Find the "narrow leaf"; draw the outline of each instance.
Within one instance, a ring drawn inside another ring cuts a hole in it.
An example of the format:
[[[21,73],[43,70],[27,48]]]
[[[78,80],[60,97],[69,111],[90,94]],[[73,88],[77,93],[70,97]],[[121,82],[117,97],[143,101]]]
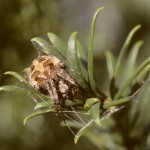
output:
[[[90,98],[86,99],[86,101],[85,106],[84,104],[85,109],[89,110],[93,105],[99,102],[99,99],[97,98]]]
[[[136,98],[134,96],[130,96],[128,97],[123,98],[116,100],[114,100],[108,103],[105,103],[103,107],[105,109],[109,109],[109,108],[114,106],[125,105],[125,104],[130,102],[134,100]]]
[[[28,84],[27,83],[27,82],[23,76],[16,72],[10,71],[8,71],[3,74],[7,75],[11,75],[18,79],[20,82]]]
[[[24,88],[12,85],[8,85],[6,86],[2,86],[0,87],[0,91],[12,92],[16,92],[20,93],[25,94],[28,96],[33,98],[36,99],[41,98],[39,99],[45,100],[49,99],[47,96],[42,94],[37,91],[33,90],[35,89],[28,88]]]
[[[111,52],[112,51],[106,51],[105,55],[106,57],[106,61],[107,65],[108,73],[110,80],[113,78],[114,74],[114,70],[116,61],[115,58]]]
[[[127,73],[131,74],[131,73],[133,70],[135,66],[136,59],[140,48],[143,44],[143,41],[140,41],[136,42],[131,50],[131,51],[127,60],[127,62],[128,66],[127,64],[128,69]]]
[[[137,31],[138,30],[140,29],[141,25],[138,25],[136,26],[132,29],[127,37],[125,42],[122,48],[118,58],[115,70],[115,73],[114,78],[116,79],[119,73],[120,69],[123,65],[123,61],[125,57],[126,52],[132,39],[134,35]]]
[[[48,33],[48,37],[50,41],[54,47],[55,48],[59,51],[62,56],[64,56],[65,59],[67,56],[67,46],[62,39],[61,39],[56,35],[53,33]]]
[[[52,100],[45,100],[45,101],[35,104],[37,105],[33,108],[36,109],[42,109],[47,107],[52,108],[56,107],[55,106]],[[66,99],[65,101],[65,105],[66,107],[71,106],[75,106],[78,105],[76,106],[83,105],[83,101],[77,99],[71,100]]]
[[[4,91],[11,92],[9,91],[14,92],[16,92],[28,94],[30,93],[24,88],[23,88],[16,86],[12,85],[8,85],[6,86],[2,86],[0,87],[0,91]]]
[[[123,70],[125,70],[123,74],[124,75],[123,80],[126,81],[126,79],[130,76],[133,71],[135,67],[135,64],[138,53],[140,48],[143,44],[143,41],[139,41],[137,42],[136,42],[130,52],[128,57],[126,61],[126,68]]]
[[[78,57],[77,52],[76,41],[76,37],[77,33],[75,32],[73,33],[72,33],[68,41],[67,57],[67,61],[70,75],[77,81],[79,85],[85,89],[87,89],[88,88],[85,80],[82,75],[81,71]]]
[[[129,78],[125,83],[119,90],[116,94],[114,98],[115,99],[116,99],[120,98],[123,94],[128,88],[134,79],[138,76],[141,71],[143,71],[143,69],[149,65],[150,61],[150,57],[148,58],[136,69],[134,73],[133,72]]]
[[[84,49],[83,50],[83,46],[82,46],[80,41],[78,39],[77,41],[77,49],[78,55],[80,66],[81,71],[82,75],[87,82],[88,82],[88,72],[86,68],[87,62],[87,55]]]
[[[34,112],[30,115],[25,118],[23,122],[24,126],[28,120],[36,116],[40,115],[51,112],[55,112],[55,110],[54,109],[46,108],[48,109],[39,110]]]
[[[138,83],[144,82],[143,81],[148,74],[150,74],[150,63],[143,69],[142,73],[141,71],[140,73],[137,77],[137,79],[133,82],[135,83],[139,82]],[[150,78],[150,77],[149,76],[149,78]]]
[[[66,99],[65,101],[65,105],[66,107],[73,106],[77,106],[85,104],[84,103],[84,101],[82,100],[76,99],[70,100]]]
[[[131,86],[132,87],[128,89],[130,90],[126,90],[128,91],[124,94],[132,95],[134,93],[144,85],[145,85],[145,81],[147,81],[146,78],[147,76],[149,81],[150,66],[150,62],[137,76],[138,77],[134,80],[133,81]]]
[[[33,108],[36,109],[42,109],[48,107],[49,108],[53,108],[54,107],[54,103],[50,100],[46,100],[48,101],[44,101],[36,104],[37,105]]]
[[[23,74],[23,75],[25,78],[26,80],[28,77],[28,75],[30,71],[30,67],[28,67],[22,70]]]
[[[93,120],[88,123],[88,124],[78,131],[78,132],[75,136],[74,140],[75,144],[76,144],[81,136],[88,130],[90,126],[93,122]]]
[[[78,57],[82,60],[86,62],[87,62],[87,54],[83,47],[83,46],[79,40],[77,40],[77,45]]]
[[[32,37],[31,41],[33,44],[33,45],[39,54],[39,52],[44,52],[45,54],[49,54],[52,53],[50,54],[56,53],[53,51],[55,50],[51,48],[52,46],[45,40],[41,38],[37,37],[33,38]]]
[[[49,54],[53,55],[57,57],[63,61],[65,62],[65,58],[52,46],[49,44],[51,43],[49,43],[45,40],[41,38],[37,37],[33,38],[32,37],[31,41],[36,49],[39,55],[41,53],[39,52],[44,52],[45,54]]]
[[[95,94],[98,94],[96,93],[97,89],[96,84],[94,80],[93,73],[93,55],[94,41],[94,33],[96,20],[98,15],[102,10],[104,7],[102,7],[98,9],[95,13],[92,20],[90,30],[89,42],[88,51],[88,69],[89,81],[92,89]]]
[[[86,81],[87,83],[88,81],[88,72],[84,65],[83,65],[81,61],[80,66],[80,67],[82,75]]]
[[[118,90],[118,87],[116,85],[114,77],[113,77],[110,82],[109,88],[111,99],[114,99],[114,97]]]
[[[97,125],[101,126],[100,115],[101,110],[100,109],[100,103],[99,102],[95,104],[91,107],[90,112],[90,114],[94,120]]]

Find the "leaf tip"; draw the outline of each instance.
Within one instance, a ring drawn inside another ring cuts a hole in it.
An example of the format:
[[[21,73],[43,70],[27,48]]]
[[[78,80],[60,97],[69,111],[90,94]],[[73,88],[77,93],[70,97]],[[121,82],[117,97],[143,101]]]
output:
[[[54,33],[50,32],[48,32],[47,35],[50,41],[56,36]]]
[[[104,6],[101,7],[97,10],[95,14],[97,15],[98,13],[104,9]]]
[[[141,28],[141,24],[139,24],[138,23],[137,28]]]
[[[79,137],[77,136],[75,136],[74,141],[75,144],[77,144]]]
[[[72,33],[72,36],[76,37],[78,33],[77,31],[76,31]]]
[[[42,38],[36,37],[32,37],[34,38],[30,38],[32,39],[30,40],[33,44],[41,39]]]
[[[2,73],[5,75],[9,74],[8,73],[8,70],[7,72]]]
[[[141,24],[136,25],[133,29],[134,30],[136,31],[140,29],[141,28]]]
[[[26,117],[23,121],[23,125],[25,126],[27,122],[27,121]]]
[[[35,37],[30,40],[32,42],[34,42],[36,38],[36,37]]]
[[[51,32],[47,32],[47,35],[55,35]]]

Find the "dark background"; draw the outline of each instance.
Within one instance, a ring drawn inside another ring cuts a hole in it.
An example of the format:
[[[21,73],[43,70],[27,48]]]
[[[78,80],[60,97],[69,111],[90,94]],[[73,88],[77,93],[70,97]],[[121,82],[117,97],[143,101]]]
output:
[[[126,37],[129,31],[136,25],[141,23],[142,27],[135,36],[133,41],[144,40],[144,44],[139,54],[137,64],[138,64],[150,55],[150,0],[132,0],[128,1],[112,0],[62,0],[1,0],[0,3],[0,81],[1,85],[16,84],[16,79],[3,75],[4,72],[9,71],[16,71],[21,73],[24,68],[30,65],[33,59],[37,57],[36,51],[33,47],[30,41],[33,37],[38,36],[47,39],[47,32],[52,32],[60,36],[66,42],[72,32],[78,31],[78,36],[87,50],[89,29],[91,20],[94,13],[99,7],[104,6],[105,8],[98,18],[96,26],[95,43],[95,75],[97,82],[102,89],[107,92],[107,76],[105,57],[104,52],[107,50],[111,50],[117,56]],[[88,139],[83,136],[75,146],[73,142],[73,136],[68,128],[60,127],[59,123],[60,121],[58,117],[52,114],[47,114],[43,116],[37,117],[28,122],[26,126],[23,126],[23,119],[32,112],[35,104],[33,100],[25,95],[1,92],[0,95],[0,149],[3,150],[45,150],[58,149],[56,150],[71,149],[84,150],[99,149]],[[150,135],[147,141],[150,146]],[[149,115],[150,111],[146,114]]]

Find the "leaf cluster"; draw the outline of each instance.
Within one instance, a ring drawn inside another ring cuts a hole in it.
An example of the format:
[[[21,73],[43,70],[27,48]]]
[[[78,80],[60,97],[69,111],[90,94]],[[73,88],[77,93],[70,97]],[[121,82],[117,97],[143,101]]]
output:
[[[42,53],[47,54],[51,54],[59,58],[65,63],[68,68],[69,73],[82,88],[86,94],[82,95],[79,99],[67,100],[65,102],[66,109],[64,113],[72,107],[75,108],[71,111],[82,111],[88,115],[88,120],[82,128],[78,132],[75,136],[75,143],[77,143],[78,139],[88,130],[91,126],[95,125],[101,126],[101,121],[108,117],[113,113],[119,110],[124,106],[129,103],[135,101],[137,95],[143,86],[143,81],[147,76],[150,69],[150,58],[148,58],[141,63],[137,68],[135,67],[137,55],[139,50],[143,43],[141,40],[136,42],[131,49],[129,54],[127,54],[128,49],[135,33],[140,29],[141,25],[135,26],[130,32],[125,41],[119,55],[117,60],[111,52],[112,51],[106,51],[106,60],[110,83],[109,84],[109,95],[107,95],[98,89],[98,87],[94,79],[93,68],[94,34],[95,27],[96,21],[98,14],[104,9],[101,6],[95,13],[92,20],[90,29],[88,45],[88,56],[85,55],[85,52],[80,42],[77,38],[77,32],[73,32],[70,36],[67,45],[63,40],[53,33],[48,33],[49,42],[41,38],[36,37],[31,40],[39,55]],[[51,99],[47,96],[42,94],[38,91],[35,91],[29,84],[23,76],[15,72],[9,71],[4,74],[13,76],[21,82],[23,86],[21,87],[14,85],[9,85],[0,87],[0,91],[8,91],[19,92],[23,93],[37,101],[40,99],[43,102],[37,102],[34,108],[34,112],[30,115],[25,118],[24,124],[30,119],[38,115],[51,112],[52,113],[57,113],[56,107]],[[87,62],[87,69],[83,63],[83,60]],[[75,125],[70,122],[70,126],[75,127]],[[25,68],[25,72],[29,71]]]

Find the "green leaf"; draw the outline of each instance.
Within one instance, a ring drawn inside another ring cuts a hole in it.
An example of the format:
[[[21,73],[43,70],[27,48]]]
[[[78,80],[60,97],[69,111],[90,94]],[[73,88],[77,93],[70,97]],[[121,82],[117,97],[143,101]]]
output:
[[[72,33],[68,41],[67,57],[67,61],[70,75],[76,80],[79,85],[85,89],[89,88],[87,86],[87,84],[85,80],[82,75],[81,71],[78,57],[77,52],[76,41],[76,37],[77,33],[75,32],[73,33]]]
[[[114,77],[110,80],[109,90],[110,92],[111,99],[114,99],[114,97],[118,90],[118,86],[117,88]]]
[[[66,107],[73,106],[77,106],[85,104],[84,103],[84,101],[82,100],[76,99],[70,100],[66,99],[65,101],[65,105]]]
[[[18,92],[23,94],[27,94],[26,95],[35,99],[41,98],[39,99],[46,100],[50,98],[48,97],[47,96],[42,94],[37,91],[33,90],[35,89],[28,88],[24,88],[12,85],[8,85],[6,86],[2,86],[0,87],[0,91],[13,92]]]
[[[137,91],[139,90],[137,89],[141,89],[145,84],[147,80],[149,80],[150,66],[150,62],[137,76],[135,80],[133,80],[131,87],[127,90],[125,94],[131,95]]]
[[[79,40],[77,40],[77,49],[79,61],[81,71],[82,75],[87,82],[88,82],[88,72],[84,65],[82,64],[85,63],[86,65],[87,61],[87,56],[85,50],[84,50],[82,45],[81,44]]]
[[[16,72],[10,71],[8,71],[3,74],[7,75],[11,75],[18,79],[20,82],[27,84],[28,83],[23,76]]]
[[[125,70],[123,74],[124,78],[123,76],[123,81],[126,81],[128,77],[129,77],[135,68],[135,64],[138,53],[140,48],[143,44],[143,41],[140,41],[136,42],[132,48],[126,61],[126,68],[123,70]]]
[[[89,81],[92,89],[95,94],[97,94],[96,90],[97,92],[97,89],[96,84],[94,80],[93,73],[93,53],[94,49],[93,51],[94,45],[94,33],[96,20],[98,15],[102,10],[104,7],[102,7],[98,9],[95,13],[92,20],[90,30],[89,42],[88,51],[88,69]]]
[[[99,99],[97,98],[90,98],[86,99],[86,101],[85,106],[84,104],[85,109],[89,110],[93,105],[99,102]]]
[[[94,120],[97,125],[101,126],[100,115],[101,110],[100,109],[100,103],[99,102],[95,104],[91,107],[90,112],[90,114]]]
[[[139,73],[139,74],[134,82],[134,84],[138,83],[142,83],[145,77],[149,74],[150,70],[150,62],[143,70],[143,71]]]
[[[34,112],[30,115],[25,118],[23,122],[24,126],[28,120],[36,116],[40,115],[51,112],[55,112],[55,109],[46,108],[48,109],[39,110]]]
[[[39,52],[44,52],[46,54],[50,54],[51,52],[51,54],[55,53],[55,50],[52,48],[50,47],[52,47],[47,41],[43,39],[38,37],[35,37],[31,39],[31,41],[33,44],[33,45],[37,51],[39,55]]]
[[[113,78],[114,74],[114,70],[116,61],[114,55],[110,52],[112,51],[106,51],[105,55],[106,57],[106,61],[107,65],[108,73],[110,80]]]
[[[24,88],[23,88],[16,86],[12,85],[8,85],[6,86],[2,86],[0,87],[0,91],[4,91],[11,92],[9,91],[14,92],[16,92],[28,94],[30,93]]]
[[[44,101],[36,104],[37,105],[33,108],[36,109],[42,109],[48,107],[49,108],[53,108],[54,107],[54,103],[50,100],[46,100],[48,101]]]
[[[26,88],[22,88],[17,86],[11,85],[1,87],[1,90],[6,91],[10,91],[21,92],[27,94],[28,96],[35,97],[39,97],[39,96],[43,99],[45,100],[50,99],[50,98],[43,94],[38,91],[34,91],[36,90],[34,89],[30,86],[29,86],[28,82],[24,79],[24,77],[20,75],[20,74],[16,72],[8,71],[9,72],[5,72],[4,74],[9,75],[11,75],[15,77],[21,82],[26,84],[27,86]],[[28,69],[27,67],[24,71],[26,71],[24,72],[28,71]]]
[[[37,105],[33,108],[36,109],[42,109],[47,107],[50,108],[54,108],[55,106],[52,100],[45,100],[45,101],[35,104]],[[77,99],[71,100],[66,99],[65,102],[65,106],[67,107],[71,106],[75,106],[78,105],[76,106],[83,105],[83,101]]]
[[[78,131],[78,132],[75,136],[74,140],[75,144],[76,144],[81,136],[88,130],[90,126],[93,122],[93,120],[88,123],[88,124]]]
[[[2,86],[0,87],[0,91],[12,92],[16,92],[20,93],[25,94],[31,97],[35,97],[35,91],[34,91],[30,89],[23,88],[16,86],[12,85],[8,85],[6,86]]]
[[[32,37],[31,41],[36,49],[39,55],[40,55],[40,52],[44,52],[45,54],[49,54],[54,55],[54,56],[59,58],[60,59],[64,62],[65,62],[66,64],[65,59],[54,47],[49,44],[51,43],[49,43],[45,40],[41,38],[37,37],[33,38]]]
[[[87,70],[82,63],[81,61],[80,66],[81,72],[83,77],[86,81],[87,83],[88,81],[88,71]]]
[[[61,39],[56,35],[53,33],[48,33],[48,37],[50,41],[54,47],[55,48],[59,51],[62,56],[64,56],[65,59],[67,56],[67,46],[62,39]]]
[[[119,90],[116,94],[114,98],[115,99],[116,99],[120,98],[123,94],[128,88],[134,79],[138,76],[141,71],[144,71],[142,70],[146,68],[144,67],[147,67],[149,65],[150,61],[150,57],[148,58],[136,69],[134,73],[133,72],[129,78],[125,83]]]
[[[77,45],[78,57],[82,60],[86,62],[87,62],[87,54],[83,47],[83,46],[79,40],[76,41]]]
[[[141,41],[136,42],[131,50],[131,52],[129,54],[127,61],[127,66],[128,70],[126,70],[127,72],[127,74],[131,74],[131,73],[133,70],[134,69],[136,60],[139,50],[143,44],[143,41],[139,40]]]
[[[26,76],[27,77],[30,71],[30,67],[26,67],[28,68],[23,69],[23,71],[22,71],[25,77]]]
[[[104,108],[105,109],[109,109],[109,108],[114,106],[125,105],[125,104],[130,102],[134,100],[136,98],[134,96],[131,96],[123,98],[116,100],[114,100],[110,102],[104,103],[103,109]]]
[[[44,102],[49,101],[53,102],[48,95],[43,94],[39,91],[36,90],[31,87],[29,87],[28,91],[32,94],[28,95],[32,97],[32,98],[42,100]],[[50,106],[49,105],[49,107],[50,107]]]
[[[138,30],[140,29],[141,25],[138,25],[136,26],[132,29],[127,37],[125,42],[123,46],[119,55],[115,69],[115,71],[114,78],[117,79],[117,77],[120,72],[120,70],[123,65],[123,61],[125,57],[126,52],[132,39],[134,35],[137,31]]]

